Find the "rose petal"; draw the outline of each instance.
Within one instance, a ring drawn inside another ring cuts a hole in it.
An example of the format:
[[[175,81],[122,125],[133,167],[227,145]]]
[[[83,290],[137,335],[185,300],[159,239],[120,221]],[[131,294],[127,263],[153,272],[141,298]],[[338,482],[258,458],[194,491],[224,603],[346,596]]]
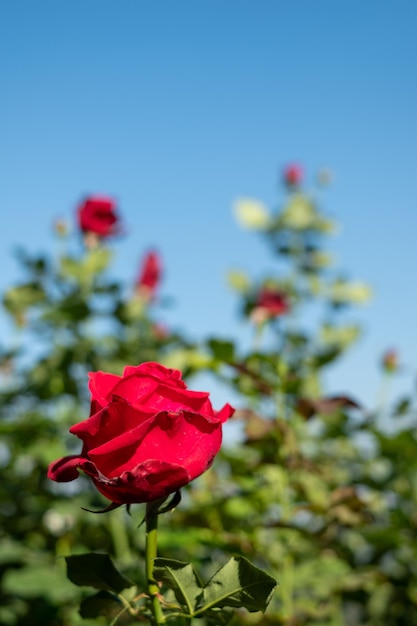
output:
[[[109,403],[107,407],[101,410],[87,419],[71,427],[70,432],[78,437],[86,444],[88,449],[99,446],[119,436],[119,435],[128,433],[142,424],[147,423],[149,419],[153,417],[155,413],[153,409],[145,407],[135,408],[122,398],[114,397],[113,401]]]
[[[90,469],[91,463],[89,460],[84,457],[77,455],[71,455],[62,458],[50,464],[47,473],[48,478],[58,482],[71,482],[79,477],[78,469]]]
[[[173,413],[161,412],[149,423],[147,433],[142,426],[128,433],[123,433],[118,437],[104,444],[89,451],[89,457],[101,471],[109,477],[113,477],[143,463],[148,459],[153,459],[181,465],[186,469],[192,479],[204,472],[209,466],[220,448],[222,438],[221,423],[210,423],[203,416],[187,412]]]
[[[100,371],[96,372],[91,372],[88,374],[89,378],[89,387],[92,397],[92,401],[98,403],[101,408],[107,405],[111,397],[113,390],[116,385],[122,378],[122,377]]]
[[[201,413],[209,417],[214,417],[214,412],[209,398],[209,394],[205,392],[198,392],[187,390],[175,389],[159,385],[146,399],[146,403],[158,410],[163,410],[176,412],[183,409]]]
[[[146,375],[155,377],[167,383],[170,382],[181,388],[187,388],[183,380],[182,382],[182,374],[180,370],[168,368],[156,362],[146,362],[136,366],[127,366],[124,371],[123,376],[130,376],[139,373],[141,376]]]
[[[115,386],[112,391],[112,395],[116,395],[120,397],[123,397],[132,404],[136,405],[146,403],[150,395],[157,389],[159,384],[157,380],[151,377],[143,376],[129,376],[120,380]]]
[[[227,403],[215,414],[217,419],[222,423],[226,421],[234,414],[235,410],[231,405]]]
[[[132,504],[152,501],[161,498],[174,492],[190,482],[190,478],[186,470],[178,465],[156,460],[150,459],[145,462],[135,467],[129,471],[124,472],[119,476],[110,480],[100,476],[93,478],[93,481],[99,491],[106,497],[112,501],[121,504],[129,503]]]

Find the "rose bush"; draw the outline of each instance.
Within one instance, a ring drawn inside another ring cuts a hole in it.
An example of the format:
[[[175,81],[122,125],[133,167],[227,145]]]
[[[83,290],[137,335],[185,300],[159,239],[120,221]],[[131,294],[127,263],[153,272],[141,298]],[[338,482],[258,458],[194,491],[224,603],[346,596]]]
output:
[[[91,196],[86,199],[78,208],[77,214],[79,227],[84,232],[90,232],[102,237],[108,237],[117,233],[119,218],[116,212],[116,207],[115,203],[111,198],[98,196]]]
[[[89,418],[71,427],[70,431],[83,441],[82,454],[67,456],[56,461],[49,466],[48,477],[61,483],[77,479],[79,469],[90,477],[98,490],[113,503],[124,504],[147,502],[162,498],[176,491],[207,470],[220,448],[222,437],[222,425],[235,411],[228,403],[219,412],[213,410],[208,393],[188,390],[181,377],[181,371],[166,368],[158,363],[149,362],[136,366],[126,367],[122,376],[101,372],[90,373],[91,413]]]

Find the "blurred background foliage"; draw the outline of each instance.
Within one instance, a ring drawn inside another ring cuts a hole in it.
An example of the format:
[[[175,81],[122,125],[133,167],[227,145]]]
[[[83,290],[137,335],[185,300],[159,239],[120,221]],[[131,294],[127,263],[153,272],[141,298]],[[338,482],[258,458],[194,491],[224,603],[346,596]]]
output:
[[[67,581],[64,555],[95,551],[111,553],[122,572],[136,582],[139,593],[143,587],[143,505],[134,506],[131,518],[121,508],[100,516],[81,509],[99,510],[107,504],[85,479],[64,485],[46,480],[48,463],[80,447],[68,431],[70,426],[88,416],[87,372],[98,370],[121,373],[125,366],[151,360],[182,369],[192,389],[192,377],[204,371],[236,397],[235,438],[224,446],[212,469],[184,490],[181,506],[161,519],[160,555],[195,562],[207,577],[232,554],[245,556],[279,580],[279,587],[266,614],[237,612],[230,624],[345,626],[408,626],[417,622],[417,444],[415,434],[415,391],[390,401],[384,390],[399,368],[397,353],[390,351],[381,360],[381,403],[375,407],[361,407],[354,395],[329,395],[324,385],[325,374],[360,336],[361,328],[354,315],[355,306],[365,303],[372,293],[367,285],[334,267],[325,242],[338,227],[319,207],[314,195],[304,190],[302,169],[293,164],[283,174],[284,200],[273,211],[254,198],[237,200],[234,212],[239,223],[264,238],[276,262],[276,271],[259,281],[236,269],[229,273],[229,283],[241,302],[241,312],[254,331],[250,349],[221,335],[221,328],[196,345],[156,320],[161,304],[159,271],[150,282],[145,279],[147,255],[135,285],[126,285],[111,274],[112,252],[105,238],[93,240],[84,234],[84,243],[74,252],[65,224],[56,224],[58,253],[33,257],[22,249],[18,253],[23,279],[3,295],[3,306],[15,328],[12,342],[4,340],[0,355],[1,396],[0,491],[0,624],[11,626],[97,624],[110,622],[92,608],[81,618],[78,604],[88,593]],[[129,623],[132,618],[122,614],[117,623]],[[363,364],[364,375],[373,364]]]

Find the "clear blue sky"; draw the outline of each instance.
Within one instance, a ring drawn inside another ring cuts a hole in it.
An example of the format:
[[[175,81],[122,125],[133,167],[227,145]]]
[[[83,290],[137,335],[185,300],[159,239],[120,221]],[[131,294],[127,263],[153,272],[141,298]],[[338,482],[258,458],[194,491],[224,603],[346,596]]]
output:
[[[151,245],[160,249],[166,265],[165,293],[175,297],[175,307],[161,315],[166,321],[196,337],[211,332],[239,335],[240,327],[236,322],[237,301],[223,280],[227,269],[242,266],[258,276],[274,264],[257,236],[238,229],[230,209],[236,196],[254,196],[271,205],[278,200],[277,181],[280,169],[288,160],[301,162],[311,177],[320,166],[330,166],[336,177],[324,205],[344,226],[334,245],[341,265],[355,278],[364,278],[376,288],[374,304],[358,312],[366,330],[364,339],[329,379],[331,391],[345,391],[372,400],[377,382],[376,359],[386,347],[397,347],[406,366],[403,383],[416,376],[417,362],[415,278],[417,219],[416,177],[417,156],[417,3],[413,0],[388,1],[280,0],[71,0],[3,1],[0,5],[0,96],[1,262],[0,287],[5,288],[17,275],[11,249],[17,242],[33,250],[52,249],[50,225],[57,216],[71,218],[79,198],[86,193],[111,194],[117,198],[129,235],[115,244],[118,274],[133,281],[142,252]]]

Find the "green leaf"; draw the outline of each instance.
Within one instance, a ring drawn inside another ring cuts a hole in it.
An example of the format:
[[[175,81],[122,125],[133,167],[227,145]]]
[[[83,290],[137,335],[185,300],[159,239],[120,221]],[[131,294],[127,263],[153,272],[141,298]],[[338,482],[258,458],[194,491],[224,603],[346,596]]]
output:
[[[366,304],[371,299],[372,291],[370,287],[365,283],[358,281],[347,282],[343,279],[337,279],[329,286],[329,298],[336,304]]]
[[[120,612],[121,604],[117,597],[107,591],[103,590],[85,599],[81,602],[79,611],[82,618],[86,619],[89,618],[95,618],[101,616],[113,617],[115,611]]]
[[[157,580],[166,584],[169,588],[173,590],[177,600],[181,605],[186,607],[190,615],[193,613],[202,594],[203,585],[197,573],[191,564],[173,559],[157,558],[154,562],[154,575]]]
[[[182,348],[172,350],[163,357],[163,364],[167,367],[175,369],[183,370],[187,368],[203,369],[209,366],[210,362],[210,357],[197,349],[189,348],[190,349]]]
[[[235,202],[233,209],[237,220],[241,226],[248,229],[261,230],[266,229],[269,223],[270,219],[268,208],[261,202],[257,200],[249,198],[241,198]]]
[[[72,278],[79,282],[83,282],[85,279],[101,273],[107,268],[112,258],[112,254],[110,250],[106,248],[101,247],[96,249],[88,251],[84,258],[80,260],[70,256],[63,256],[60,260],[60,273],[65,278]]]
[[[323,234],[328,235],[336,235],[340,231],[340,227],[339,223],[334,220],[328,219],[318,216],[315,221],[314,225],[316,230]]]
[[[233,270],[228,273],[227,278],[228,283],[232,289],[243,294],[248,293],[250,286],[250,280],[248,276],[243,271]]]
[[[83,266],[85,271],[91,274],[98,274],[104,271],[108,266],[112,258],[112,252],[107,248],[99,247],[89,251],[85,258],[83,262]]]
[[[317,214],[313,204],[309,199],[301,194],[297,194],[293,196],[284,209],[281,215],[281,221],[285,227],[296,230],[304,230],[313,227]]]
[[[397,402],[395,406],[393,411],[393,415],[398,416],[402,416],[408,413],[411,406],[411,401],[409,397],[401,397]]]
[[[78,555],[70,556],[65,558],[67,565],[67,576],[73,583],[79,586],[89,586],[101,590],[112,591],[119,594],[123,589],[133,586],[132,582],[120,574],[107,554],[86,553]]]
[[[60,260],[60,274],[65,278],[73,278],[77,280],[80,280],[83,271],[82,264],[80,261],[72,257],[63,256]]]
[[[233,362],[235,349],[233,342],[229,341],[223,341],[215,339],[210,339],[208,342],[208,346],[209,346],[215,358],[221,361],[228,362]]]
[[[42,316],[43,321],[51,324],[51,326],[56,325],[65,324],[69,322],[77,322],[85,320],[90,314],[90,309],[88,304],[81,296],[78,292],[73,292],[66,296],[58,303],[53,307],[48,308]]]
[[[222,608],[223,609],[214,608],[206,613],[205,617],[209,626],[227,626],[233,617],[236,611],[230,609]]]
[[[314,251],[311,255],[311,260],[315,267],[319,268],[323,268],[330,267],[333,263],[333,259],[331,255],[330,254],[319,251]]]
[[[276,581],[270,576],[252,564],[243,557],[234,557],[225,564],[210,580],[205,587],[203,596],[204,606],[198,609],[198,613],[202,613],[214,607],[244,607],[250,612],[266,610],[273,592],[277,585]]]
[[[351,324],[340,327],[333,326],[329,324],[325,324],[320,330],[319,335],[319,339],[326,344],[333,344],[343,350],[349,347],[353,342],[357,340],[360,335],[360,327],[357,325]]]
[[[20,285],[9,289],[5,294],[3,300],[3,304],[6,310],[12,315],[17,315],[25,312],[29,308],[37,305],[45,301],[46,297],[45,293],[40,283],[35,282]]]
[[[311,364],[313,368],[320,368],[334,361],[339,355],[341,349],[336,346],[332,345],[320,351],[313,355],[312,359]]]

